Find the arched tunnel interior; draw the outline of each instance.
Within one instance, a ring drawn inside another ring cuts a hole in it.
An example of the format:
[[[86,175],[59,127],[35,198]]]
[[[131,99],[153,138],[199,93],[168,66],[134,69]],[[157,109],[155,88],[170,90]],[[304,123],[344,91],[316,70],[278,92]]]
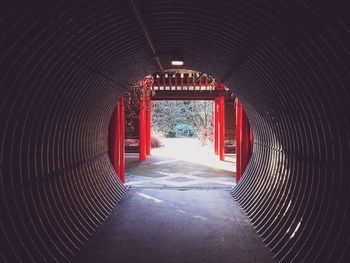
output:
[[[227,1],[161,0],[147,1],[135,0],[23,1],[2,1],[0,11],[1,88],[0,111],[0,183],[1,189],[0,262],[67,262],[74,257],[108,216],[127,190],[117,177],[109,160],[106,145],[106,131],[116,103],[129,87],[143,76],[170,68],[170,58],[174,53],[183,55],[186,68],[206,72],[222,80],[242,102],[254,131],[254,150],[243,177],[231,194],[249,217],[257,232],[280,262],[349,262],[350,225],[349,134],[350,59],[349,8],[333,1]]]

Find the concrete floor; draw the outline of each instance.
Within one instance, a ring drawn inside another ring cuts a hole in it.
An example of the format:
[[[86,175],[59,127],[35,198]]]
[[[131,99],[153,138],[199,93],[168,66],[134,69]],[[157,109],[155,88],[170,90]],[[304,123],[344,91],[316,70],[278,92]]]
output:
[[[220,161],[218,157],[213,152],[213,146],[202,146],[198,138],[162,138],[163,147],[159,148],[153,148],[149,157],[144,161],[139,161],[138,153],[132,153],[126,154],[125,167],[125,171],[126,185],[134,187],[164,187],[168,188],[177,187],[207,188],[211,187],[224,188],[232,188],[235,184],[235,160],[234,155],[227,155],[224,161]]]
[[[123,262],[155,263],[162,262],[235,262],[239,263],[252,262],[273,262],[272,255],[256,234],[248,219],[242,212],[231,196],[229,190],[219,190],[133,189],[127,193],[125,197],[116,208],[112,215],[82,250],[80,254],[73,262],[77,263],[98,262],[108,263]]]

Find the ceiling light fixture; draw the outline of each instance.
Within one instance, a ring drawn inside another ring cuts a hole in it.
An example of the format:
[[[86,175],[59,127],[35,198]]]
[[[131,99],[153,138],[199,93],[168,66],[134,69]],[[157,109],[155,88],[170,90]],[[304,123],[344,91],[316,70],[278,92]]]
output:
[[[175,66],[180,66],[184,65],[184,62],[182,61],[177,60],[173,60],[172,59],[171,64]]]
[[[180,66],[184,65],[184,62],[182,57],[176,56],[178,57],[172,57],[171,60],[171,64],[175,66]]]

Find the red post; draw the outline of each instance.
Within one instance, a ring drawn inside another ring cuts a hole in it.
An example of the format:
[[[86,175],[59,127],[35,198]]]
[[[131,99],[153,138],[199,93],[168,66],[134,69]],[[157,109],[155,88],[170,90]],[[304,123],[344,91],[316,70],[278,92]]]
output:
[[[241,152],[240,148],[241,144],[240,145],[241,137],[241,112],[240,112],[242,108],[238,99],[236,99],[236,182],[237,184],[240,179],[241,175],[241,169],[240,156]]]
[[[219,157],[221,161],[224,161],[225,157],[225,98],[224,96],[220,96],[219,99],[219,146],[218,144],[219,152]]]
[[[214,152],[217,156],[218,154],[218,128],[219,124],[218,111],[218,100],[216,97],[214,100]]]
[[[119,102],[119,113],[120,117],[119,122],[119,134],[120,132],[119,141],[119,177],[122,182],[125,183],[125,115],[124,102],[124,98],[122,97]]]
[[[118,102],[115,110],[113,113],[109,129],[109,155],[113,166],[118,176],[123,183],[125,182],[124,173],[124,116],[124,101],[122,97]]]
[[[146,160],[146,108],[146,104],[145,91],[144,87],[141,87],[142,91],[142,96],[140,104],[140,108],[139,125],[139,160],[142,161]]]
[[[236,182],[238,182],[243,175],[248,163],[250,155],[250,150],[252,142],[251,139],[251,131],[249,122],[245,112],[239,100],[237,98],[236,103]]]
[[[219,159],[223,161],[225,158],[225,86],[221,81],[217,80],[216,81],[216,85],[215,90],[218,91],[218,98],[216,98],[216,107],[217,109],[215,117],[217,117],[215,123],[216,124],[217,124],[214,129],[215,129],[215,139],[214,143],[215,153],[219,155]]]
[[[121,117],[120,106],[120,99],[117,104],[117,121],[116,126],[117,124],[116,136],[116,154],[117,152],[116,157],[117,166],[116,170],[117,174],[119,177],[120,178],[120,143],[121,132],[120,121]]]
[[[147,98],[147,102],[146,119],[146,155],[150,155],[151,151],[151,98]]]
[[[241,161],[241,176],[243,176],[243,174],[247,166],[249,160],[250,154],[250,146],[249,148],[250,142],[250,125],[246,114],[243,107],[242,106],[242,110],[241,133],[241,157],[240,155]]]

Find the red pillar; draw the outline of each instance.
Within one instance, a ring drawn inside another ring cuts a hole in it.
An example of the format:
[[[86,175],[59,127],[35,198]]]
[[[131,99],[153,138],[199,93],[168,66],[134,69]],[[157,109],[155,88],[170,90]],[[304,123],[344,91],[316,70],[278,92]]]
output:
[[[250,150],[252,142],[251,131],[249,122],[245,112],[239,100],[237,98],[236,103],[236,182],[238,182],[243,175],[248,163],[250,155]]]
[[[215,98],[214,101],[214,152],[217,156],[218,154],[218,135],[219,127],[218,110],[218,98]]]
[[[224,161],[225,157],[225,98],[224,96],[220,96],[219,99],[219,146],[218,144],[219,152],[219,157],[221,161]]]
[[[109,130],[109,155],[113,166],[118,176],[123,183],[125,182],[124,175],[124,118],[124,110],[123,108],[124,102],[122,97],[119,102],[118,100],[117,106],[112,116],[110,125]]]
[[[240,145],[241,137],[241,128],[240,130],[241,124],[241,112],[240,112],[242,108],[237,98],[236,101],[236,183],[240,180],[241,174],[241,169],[240,156],[241,152],[240,148],[241,144]]]
[[[214,152],[219,155],[220,160],[224,161],[225,155],[225,102],[225,86],[221,81],[217,80],[216,81],[216,85],[215,89],[218,93],[219,98],[216,98],[214,103],[215,105],[215,109],[216,109],[214,117],[215,117],[214,138]]]
[[[122,97],[119,102],[119,117],[120,115],[119,122],[119,134],[120,132],[119,141],[119,174],[118,174],[120,179],[124,184],[125,180],[125,115],[124,102],[124,98]]]
[[[119,178],[120,178],[120,142],[121,133],[120,120],[121,116],[120,107],[120,101],[118,101],[117,106],[117,121],[116,126],[117,124],[116,131],[116,139],[115,137],[116,143],[116,160],[117,164],[116,171]]]
[[[146,160],[146,96],[144,87],[141,87],[142,91],[142,95],[140,105],[139,127],[139,160],[142,161]]]
[[[146,119],[146,155],[150,155],[151,151],[151,110],[152,106],[151,101],[151,97],[147,98],[147,102]]]

